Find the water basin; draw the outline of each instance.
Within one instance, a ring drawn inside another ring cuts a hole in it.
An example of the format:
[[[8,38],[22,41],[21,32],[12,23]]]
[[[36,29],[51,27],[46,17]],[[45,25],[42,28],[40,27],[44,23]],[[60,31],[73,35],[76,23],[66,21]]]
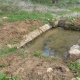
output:
[[[73,44],[76,44],[80,37],[80,32],[78,31],[63,30],[62,28],[58,28],[56,29],[52,29],[44,33],[40,36],[34,40],[28,45],[30,46],[26,46],[27,51],[33,53],[31,52],[37,51],[41,52],[43,55],[56,57],[57,58],[66,58],[68,54],[68,51]]]

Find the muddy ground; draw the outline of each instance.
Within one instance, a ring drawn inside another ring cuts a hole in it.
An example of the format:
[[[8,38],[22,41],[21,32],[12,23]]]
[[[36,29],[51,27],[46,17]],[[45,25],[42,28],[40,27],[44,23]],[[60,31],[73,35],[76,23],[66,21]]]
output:
[[[6,56],[0,59],[0,71],[2,71],[7,72],[5,73],[9,76],[19,76],[19,80],[71,80],[73,78],[73,74],[72,73],[67,66],[65,62],[64,64],[64,61],[60,59],[56,59],[51,57],[47,57],[41,56],[37,57],[30,53],[25,52],[24,54],[22,48],[20,48],[20,49],[12,53],[7,54]],[[24,35],[30,32],[35,29],[35,27],[37,28],[41,26],[43,23],[41,21],[35,20],[25,19],[27,20],[14,22],[4,23],[4,24],[0,26],[0,44],[7,44],[11,43],[9,44],[18,43],[24,36]]]

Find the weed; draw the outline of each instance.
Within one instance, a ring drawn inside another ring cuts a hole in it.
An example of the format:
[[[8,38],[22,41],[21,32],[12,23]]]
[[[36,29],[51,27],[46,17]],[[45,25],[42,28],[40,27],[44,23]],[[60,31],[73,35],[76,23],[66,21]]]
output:
[[[11,52],[13,52],[17,50],[17,47],[13,47],[11,48],[7,47],[3,47],[0,51],[0,57],[2,57],[6,54],[7,54]]]
[[[29,28],[31,28],[31,30],[35,30],[36,28],[37,27],[33,25]]]
[[[18,80],[18,78],[19,77],[15,76],[8,77],[4,72],[0,72],[0,80]]]
[[[40,57],[42,54],[40,52],[36,51],[34,52],[34,56]]]
[[[6,66],[4,64],[0,64],[0,68],[4,68]]]
[[[27,52],[23,49],[20,51],[21,53],[17,55],[23,58],[29,57],[28,56]]]
[[[22,36],[21,36],[17,38],[12,38],[8,40],[9,45],[10,44],[14,44],[18,43],[22,40]]]
[[[76,77],[80,77],[80,72],[79,74],[80,68],[80,63],[76,62],[71,62],[69,65],[70,70],[71,70],[76,73],[74,74]]]
[[[38,79],[34,78],[36,79],[33,80],[40,80]]]

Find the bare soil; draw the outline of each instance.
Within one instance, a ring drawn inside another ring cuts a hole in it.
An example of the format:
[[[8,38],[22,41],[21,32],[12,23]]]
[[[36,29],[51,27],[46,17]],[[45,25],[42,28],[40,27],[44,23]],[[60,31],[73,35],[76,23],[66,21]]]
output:
[[[4,24],[0,26],[0,44],[4,43],[5,41],[5,43],[10,42],[8,43],[12,42],[10,43],[16,43],[17,42],[18,44],[19,40],[23,37],[23,35],[27,34],[33,30],[35,29],[33,28],[37,28],[41,26],[42,24],[42,22],[38,20],[34,20],[26,19],[27,20],[14,22],[2,23]],[[0,21],[2,21],[1,19]]]
[[[20,54],[20,51],[16,51],[16,52],[8,54],[8,55],[1,59],[0,60],[0,64],[5,65],[2,67],[0,67],[0,70],[6,72],[7,75],[10,76],[19,76],[19,80],[72,80],[70,79],[74,76],[73,75],[66,65],[65,65],[61,59],[58,60],[50,57],[37,57],[30,55],[26,58],[21,58],[20,56],[16,56]],[[52,68],[52,71],[48,72],[47,70],[50,68]]]

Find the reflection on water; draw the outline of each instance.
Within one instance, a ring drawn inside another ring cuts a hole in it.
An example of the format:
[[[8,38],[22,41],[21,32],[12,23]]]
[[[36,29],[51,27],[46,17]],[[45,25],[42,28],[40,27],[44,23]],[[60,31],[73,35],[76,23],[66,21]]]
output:
[[[53,56],[58,58],[59,57],[65,57],[66,58],[67,57],[69,48],[74,44],[76,44],[78,40],[80,37],[80,32],[78,31],[72,31],[64,30],[60,28],[56,29],[53,29],[46,32],[37,38],[31,43],[30,44],[29,48],[28,46],[27,49],[30,53],[31,52],[38,51],[42,53],[43,53],[43,55],[49,56]]]

